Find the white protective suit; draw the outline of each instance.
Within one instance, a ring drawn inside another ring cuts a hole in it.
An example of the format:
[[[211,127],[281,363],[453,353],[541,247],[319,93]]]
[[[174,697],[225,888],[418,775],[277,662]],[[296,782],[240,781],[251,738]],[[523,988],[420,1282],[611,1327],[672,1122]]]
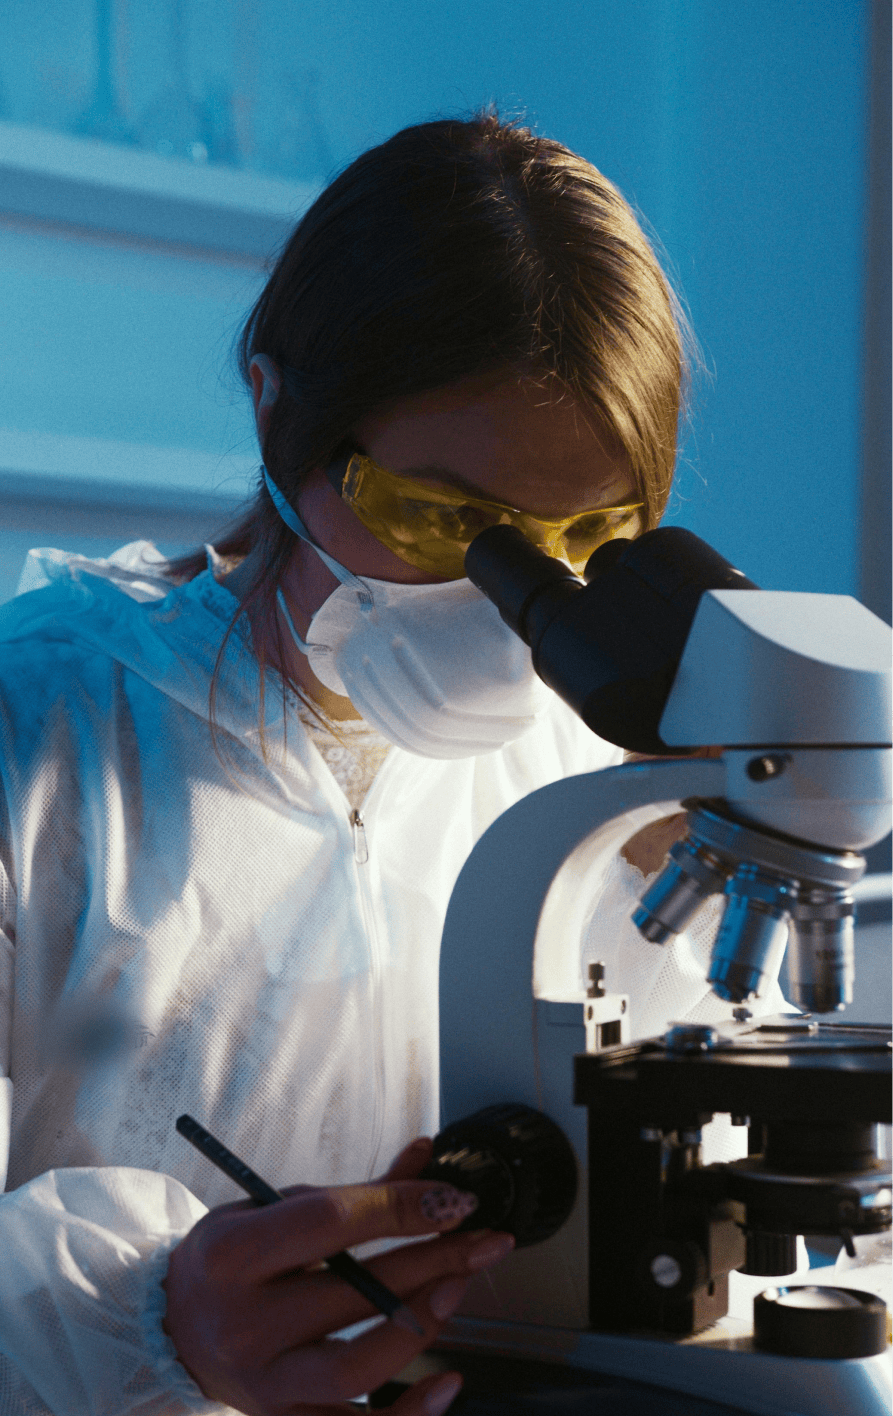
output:
[[[614,764],[622,754],[590,734],[561,703],[531,732],[496,753],[455,761],[430,761],[392,748],[363,805],[368,860],[358,859],[346,800],[291,710],[284,742],[279,679],[270,672],[266,687],[267,762],[258,741],[258,670],[241,620],[224,656],[216,707],[218,756],[207,723],[209,685],[221,641],[237,603],[208,571],[179,589],[162,580],[155,549],[139,542],[105,563],[48,551],[31,553],[19,597],[0,609],[0,1171],[9,1132],[8,1188],[0,1201],[0,1412],[116,1416],[223,1410],[200,1396],[161,1329],[167,1256],[207,1207],[238,1198],[233,1186],[173,1131],[176,1115],[190,1111],[274,1185],[359,1181],[380,1172],[411,1137],[437,1130],[437,951],[446,905],[458,871],[482,830],[521,796],[564,775]],[[705,996],[703,946],[685,939],[663,951],[643,943],[627,921],[642,876],[621,863],[608,881],[617,989],[633,987],[640,1032],[678,1015],[722,1009]]]

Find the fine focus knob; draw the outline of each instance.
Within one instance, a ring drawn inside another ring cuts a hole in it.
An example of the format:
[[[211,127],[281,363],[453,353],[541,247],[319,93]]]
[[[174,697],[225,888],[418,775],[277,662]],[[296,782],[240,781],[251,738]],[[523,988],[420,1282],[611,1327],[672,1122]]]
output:
[[[638,1263],[639,1279],[651,1295],[676,1301],[687,1298],[698,1288],[707,1283],[710,1277],[706,1258],[700,1247],[692,1241],[674,1240],[665,1238],[654,1241],[642,1250]]]
[[[745,1232],[746,1242],[746,1262],[738,1268],[741,1273],[758,1276],[776,1277],[794,1273],[797,1267],[797,1235],[771,1232],[749,1227]]]
[[[513,1234],[518,1248],[540,1243],[558,1231],[571,1213],[577,1193],[577,1169],[574,1151],[559,1127],[542,1113],[524,1105],[511,1103],[488,1107],[447,1127],[435,1138],[433,1158],[422,1174],[422,1178],[438,1180],[477,1195],[480,1207],[459,1226],[459,1230],[493,1228]]]
[[[806,1285],[770,1288],[754,1299],[754,1342],[759,1349],[781,1355],[807,1358],[844,1359],[868,1357],[886,1351],[886,1304],[877,1295],[850,1289]]]

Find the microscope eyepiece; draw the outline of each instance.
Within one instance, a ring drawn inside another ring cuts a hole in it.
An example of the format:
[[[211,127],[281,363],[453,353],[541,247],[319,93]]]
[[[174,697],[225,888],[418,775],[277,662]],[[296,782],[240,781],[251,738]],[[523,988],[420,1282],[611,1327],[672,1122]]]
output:
[[[541,636],[554,614],[585,586],[566,564],[547,555],[526,538],[518,528],[506,525],[488,527],[471,542],[465,558],[466,571],[473,584],[492,600],[504,621],[529,646]]]
[[[668,748],[658,733],[659,724],[702,594],[711,589],[753,589],[757,588],[705,542],[682,528],[660,528],[633,540],[610,540],[593,552],[581,580],[567,565],[548,556],[513,526],[494,526],[482,531],[468,547],[464,564],[469,578],[496,606],[505,622],[530,646],[535,671],[601,738],[632,751],[680,755],[680,747]]]

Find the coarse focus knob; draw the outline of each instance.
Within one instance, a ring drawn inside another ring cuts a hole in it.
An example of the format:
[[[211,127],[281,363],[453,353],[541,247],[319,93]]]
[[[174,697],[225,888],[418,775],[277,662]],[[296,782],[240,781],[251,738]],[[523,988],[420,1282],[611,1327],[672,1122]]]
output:
[[[746,1246],[746,1260],[738,1270],[744,1274],[769,1277],[782,1276],[794,1273],[797,1267],[797,1235],[748,1228],[745,1232]]]
[[[807,1285],[770,1288],[754,1299],[754,1342],[759,1349],[781,1355],[797,1357],[831,1359],[849,1359],[873,1356],[886,1350],[886,1304],[876,1295],[851,1289]]]
[[[492,1228],[513,1233],[518,1248],[540,1243],[558,1231],[571,1213],[577,1193],[577,1166],[573,1149],[559,1127],[541,1112],[520,1104],[492,1105],[447,1127],[435,1137],[433,1158],[422,1173],[422,1178],[436,1179],[477,1195],[480,1207],[457,1227],[461,1230]]]

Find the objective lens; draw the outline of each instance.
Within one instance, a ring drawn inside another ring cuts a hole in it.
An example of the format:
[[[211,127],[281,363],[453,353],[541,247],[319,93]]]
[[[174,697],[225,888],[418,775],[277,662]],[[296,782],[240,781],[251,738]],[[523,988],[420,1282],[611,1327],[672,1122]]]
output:
[[[783,879],[763,874],[754,867],[744,864],[726,887],[727,903],[712,953],[708,980],[715,994],[728,1001],[742,1003],[761,995],[776,981],[787,941],[789,919],[793,904],[790,884]]]
[[[836,1011],[852,1001],[854,977],[854,905],[851,897],[845,892],[812,889],[801,894],[793,911],[788,956],[788,992],[791,1001],[809,1012],[824,1013]]]
[[[632,918],[640,933],[650,942],[663,944],[683,930],[703,904],[708,893],[678,864],[672,863],[666,866],[647,892]]]
[[[669,854],[669,861],[643,897],[641,904],[632,917],[641,934],[652,943],[662,944],[684,930],[709,896],[723,889],[731,867],[724,868],[720,859],[700,846],[694,838],[674,844]]]

